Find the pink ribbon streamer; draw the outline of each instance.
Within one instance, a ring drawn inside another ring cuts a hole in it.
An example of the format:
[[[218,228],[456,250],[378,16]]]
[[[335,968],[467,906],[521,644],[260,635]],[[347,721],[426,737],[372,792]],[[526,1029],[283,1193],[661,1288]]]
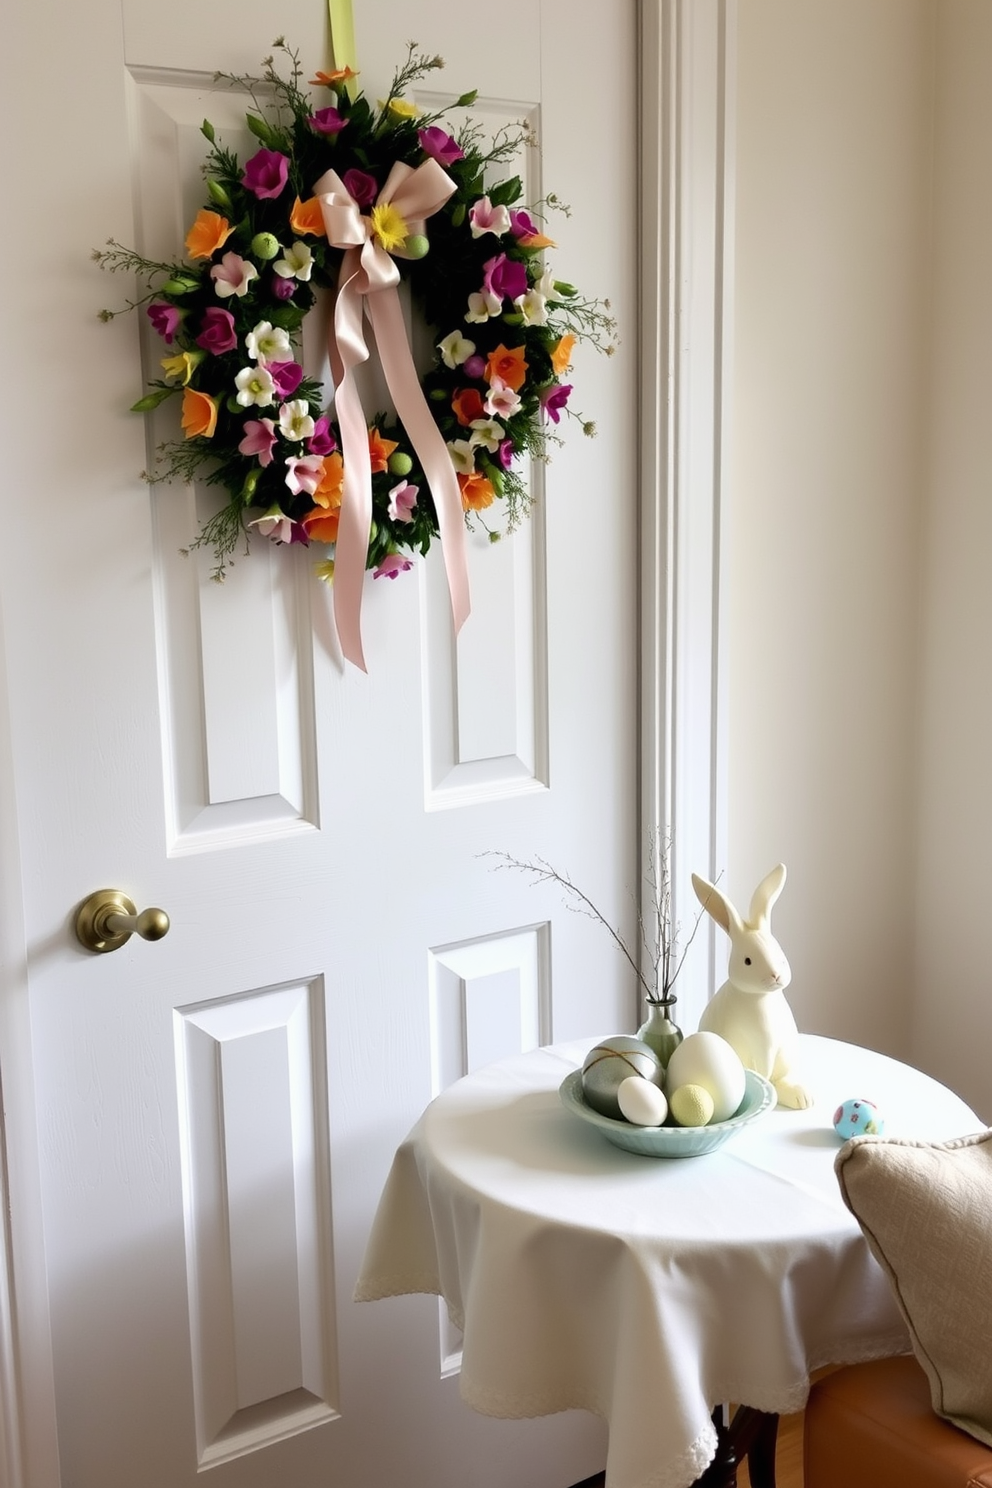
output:
[[[334,613],[343,655],[362,670],[366,670],[361,637],[361,602],[372,515],[371,468],[366,421],[352,371],[370,356],[363,332],[363,312],[371,319],[386,381],[398,415],[424,470],[435,503],[456,634],[470,613],[465,532],[460,490],[447,447],[425,400],[409,346],[397,291],[400,275],[393,258],[372,234],[372,225],[334,171],[330,169],[314,186],[330,244],[344,251],[329,342],[331,367],[344,466],[344,486],[335,554]],[[403,219],[410,235],[423,234],[425,220],[441,208],[457,187],[435,159],[428,159],[415,169],[401,162],[394,163],[376,204],[391,203]]]

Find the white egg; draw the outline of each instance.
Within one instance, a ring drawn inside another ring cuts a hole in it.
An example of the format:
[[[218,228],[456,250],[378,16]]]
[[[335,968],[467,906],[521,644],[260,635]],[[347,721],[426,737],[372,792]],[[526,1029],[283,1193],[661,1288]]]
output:
[[[734,1114],[744,1098],[746,1081],[744,1067],[737,1053],[727,1041],[715,1033],[702,1031],[688,1035],[672,1054],[666,1073],[666,1087],[670,1092],[687,1085],[698,1085],[708,1092],[714,1103],[713,1122],[724,1121]]]
[[[664,1123],[668,1108],[666,1098],[660,1087],[648,1079],[638,1076],[630,1076],[622,1081],[617,1090],[617,1099],[620,1110],[629,1123],[643,1127],[657,1127]]]

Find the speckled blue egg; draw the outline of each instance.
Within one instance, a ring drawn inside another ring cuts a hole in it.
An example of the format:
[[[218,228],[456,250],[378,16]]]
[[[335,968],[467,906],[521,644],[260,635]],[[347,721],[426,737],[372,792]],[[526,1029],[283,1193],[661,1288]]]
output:
[[[875,1104],[867,1099],[852,1099],[845,1100],[835,1111],[833,1119],[834,1129],[843,1140],[859,1135],[881,1135],[884,1131],[885,1124]]]

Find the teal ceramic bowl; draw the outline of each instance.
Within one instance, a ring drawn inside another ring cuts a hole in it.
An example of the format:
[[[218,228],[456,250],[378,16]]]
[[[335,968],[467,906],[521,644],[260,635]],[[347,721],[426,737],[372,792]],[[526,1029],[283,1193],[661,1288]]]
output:
[[[580,1068],[567,1075],[559,1089],[560,1098],[566,1109],[595,1127],[614,1145],[639,1155],[660,1158],[683,1158],[699,1156],[716,1150],[739,1130],[776,1105],[776,1092],[770,1081],[750,1070],[746,1071],[745,1096],[736,1113],[725,1121],[702,1127],[665,1126],[656,1128],[640,1127],[601,1115],[586,1103],[582,1091],[582,1072]]]

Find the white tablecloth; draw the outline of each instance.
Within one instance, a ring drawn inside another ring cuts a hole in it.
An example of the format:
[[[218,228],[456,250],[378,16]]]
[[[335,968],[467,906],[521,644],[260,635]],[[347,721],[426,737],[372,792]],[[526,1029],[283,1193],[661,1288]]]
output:
[[[361,1301],[410,1292],[439,1292],[464,1338],[460,1393],[473,1408],[492,1416],[521,1419],[580,1407],[600,1414],[609,1424],[607,1488],[687,1488],[711,1460],[717,1443],[710,1417],[715,1404],[731,1400],[781,1414],[803,1408],[813,1368],[906,1352],[910,1342],[887,1283],[840,1197],[832,1165],[840,1144],[831,1126],[834,1108],[848,1096],[873,1099],[886,1117],[886,1134],[943,1140],[983,1126],[963,1102],[929,1077],[882,1055],[808,1035],[802,1039],[802,1073],[817,1098],[811,1111],[769,1111],[713,1154],[686,1160],[658,1160],[625,1153],[561,1107],[556,1090],[564,1076],[580,1064],[592,1041],[537,1050],[485,1068],[455,1083],[432,1103],[396,1155],[377,1213],[355,1295]]]

